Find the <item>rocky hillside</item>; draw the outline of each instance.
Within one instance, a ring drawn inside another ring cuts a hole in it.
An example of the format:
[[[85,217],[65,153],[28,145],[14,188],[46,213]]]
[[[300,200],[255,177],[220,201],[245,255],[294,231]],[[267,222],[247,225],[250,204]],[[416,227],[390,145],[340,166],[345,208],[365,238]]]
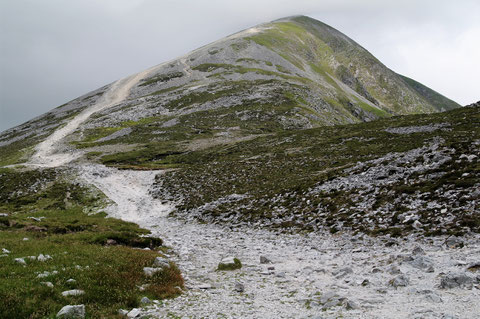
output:
[[[300,16],[282,19],[250,28],[200,48],[182,57],[147,70],[147,75],[130,90],[128,96],[122,102],[97,112],[66,138],[65,149],[80,148],[96,156],[131,150],[133,145],[142,146],[151,151],[150,158],[161,157],[163,152],[170,153],[248,139],[254,136],[286,130],[312,128],[326,125],[356,123],[394,115],[442,111],[458,107],[456,103],[412,80],[399,75],[387,68],[366,50],[342,33],[320,22],[307,17]],[[113,85],[108,85],[76,99],[24,124],[6,131],[0,135],[0,165],[25,162],[33,151],[33,147],[80,112],[105,99]]]
[[[253,225],[269,228],[314,231],[329,228],[332,233],[342,230],[378,235],[386,234],[397,237],[413,233],[429,235],[461,235],[472,232],[480,233],[480,108],[473,106],[442,113],[398,117],[362,124],[348,125],[280,133],[240,143],[181,154],[171,155],[164,159],[165,163],[177,165],[179,169],[157,177],[157,196],[163,200],[168,199],[181,203],[175,213],[188,219],[198,219],[212,223],[227,223],[234,226]]]

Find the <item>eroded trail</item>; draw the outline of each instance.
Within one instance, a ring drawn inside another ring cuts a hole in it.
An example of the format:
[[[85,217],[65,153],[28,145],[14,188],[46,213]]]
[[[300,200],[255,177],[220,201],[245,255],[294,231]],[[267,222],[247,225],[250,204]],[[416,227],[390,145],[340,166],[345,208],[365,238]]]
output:
[[[143,78],[153,70],[149,69],[126,78],[114,82],[97,103],[85,109],[64,126],[58,129],[45,140],[37,145],[35,152],[28,164],[33,166],[46,167],[56,167],[67,164],[81,156],[81,152],[77,151],[68,151],[63,144],[64,139],[75,131],[80,125],[86,121],[95,113],[118,104],[126,99],[132,87],[138,83]]]

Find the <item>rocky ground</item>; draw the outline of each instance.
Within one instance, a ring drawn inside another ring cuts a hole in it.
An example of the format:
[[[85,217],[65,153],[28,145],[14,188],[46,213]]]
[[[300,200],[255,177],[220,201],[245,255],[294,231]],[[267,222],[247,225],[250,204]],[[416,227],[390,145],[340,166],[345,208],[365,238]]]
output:
[[[97,166],[88,168],[92,174],[85,176],[102,191],[118,194],[112,199],[124,203],[133,203],[126,209],[110,208],[113,216],[137,222],[165,240],[166,244],[172,248],[170,256],[180,267],[186,280],[186,289],[183,295],[175,299],[151,304],[134,315],[158,318],[407,318],[473,318],[480,310],[480,306],[476,301],[480,295],[480,277],[477,272],[479,267],[480,236],[422,238],[412,236],[397,240],[387,237],[374,238],[362,235],[332,234],[321,231],[304,235],[288,235],[244,227],[232,230],[227,226],[192,223],[164,216],[169,206],[156,201],[137,187],[153,182],[154,173],[146,172],[122,171]],[[241,269],[230,271],[216,271],[219,262],[226,257],[237,257],[243,264]],[[122,184],[111,184],[111,180],[123,180]],[[161,212],[150,211],[157,205]]]

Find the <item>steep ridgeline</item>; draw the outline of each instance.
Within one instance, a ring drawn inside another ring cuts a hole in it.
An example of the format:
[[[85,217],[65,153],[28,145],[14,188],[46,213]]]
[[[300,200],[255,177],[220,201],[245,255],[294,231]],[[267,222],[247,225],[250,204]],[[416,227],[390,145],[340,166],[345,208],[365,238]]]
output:
[[[111,86],[106,86],[59,107],[33,120],[4,132],[0,137],[0,164],[4,165],[24,162],[34,151],[34,146],[41,142],[57,128],[79,114],[89,114],[72,133],[64,137],[59,148],[82,148],[90,157],[129,151],[135,144],[138,154],[151,161],[176,152],[207,147],[285,130],[310,128],[327,125],[355,123],[395,115],[437,112],[459,107],[459,105],[417,82],[397,74],[389,69],[358,44],[337,30],[311,18],[300,16],[277,20],[245,30],[200,48],[184,56],[153,68],[133,86],[124,100],[93,112],[87,110],[102,99]],[[97,148],[112,144],[117,146]]]

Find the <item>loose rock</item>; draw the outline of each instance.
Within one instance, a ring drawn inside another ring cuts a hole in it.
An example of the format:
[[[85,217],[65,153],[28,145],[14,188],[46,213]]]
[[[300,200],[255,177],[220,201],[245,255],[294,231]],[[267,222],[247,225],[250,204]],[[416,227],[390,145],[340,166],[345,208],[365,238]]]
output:
[[[265,264],[272,263],[270,259],[265,256],[260,256],[260,264]]]
[[[143,268],[144,274],[148,277],[150,277],[154,275],[155,273],[160,272],[164,269],[160,268],[146,267],[145,267]]]
[[[61,293],[63,297],[64,296],[76,296],[83,295],[85,292],[82,290],[76,289],[71,290],[65,291]]]
[[[245,288],[243,284],[239,282],[236,282],[235,285],[234,290],[238,292],[244,292]]]
[[[83,305],[69,305],[65,306],[58,312],[56,316],[57,318],[72,319],[81,319],[85,317],[85,306]]]
[[[406,287],[409,283],[409,278],[405,275],[402,274],[390,280],[389,283],[392,286],[396,288],[399,287]]]
[[[441,279],[440,286],[440,288],[445,289],[460,288],[464,288],[471,289],[473,286],[473,279],[470,277],[464,274],[454,273],[450,273]]]
[[[167,268],[170,267],[170,264],[168,260],[164,258],[160,257],[156,257],[153,264],[153,267]]]
[[[129,313],[128,311],[127,317],[130,318],[135,318],[137,317],[141,314],[141,310],[137,308],[133,308]]]

